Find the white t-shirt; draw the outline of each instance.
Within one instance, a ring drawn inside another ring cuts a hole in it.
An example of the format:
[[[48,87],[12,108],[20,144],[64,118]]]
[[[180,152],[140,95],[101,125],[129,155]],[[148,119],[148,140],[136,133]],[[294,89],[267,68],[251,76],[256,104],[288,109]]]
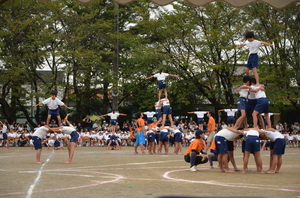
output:
[[[54,110],[58,108],[58,106],[63,106],[64,104],[62,101],[57,98],[56,97],[54,101],[51,97],[47,99],[42,102],[43,104],[47,105],[50,110]]]
[[[74,131],[75,131],[77,130],[73,127],[69,126],[65,126],[61,129],[59,129],[62,133],[69,134],[70,134]]]
[[[233,116],[236,114],[234,113],[238,111],[238,109],[224,109],[224,112],[228,113],[227,114],[227,116]]]
[[[148,112],[144,112],[144,116],[145,115],[148,117],[146,118],[151,118],[157,113],[152,111],[151,112],[147,111]]]
[[[162,105],[161,101],[157,101],[155,104],[155,109],[161,109]]]
[[[219,131],[215,136],[219,136],[223,137],[227,140],[230,141],[234,141],[236,137],[237,137],[241,134],[233,132],[227,129],[223,129]]]
[[[252,54],[257,54],[259,50],[259,48],[261,45],[261,41],[255,40],[251,41],[253,42],[246,42],[246,45],[249,49],[249,55]]]
[[[262,98],[266,98],[266,93],[264,91],[260,90],[258,92],[257,91],[255,95],[256,99]],[[251,86],[251,88],[255,90],[261,87],[259,86]]]
[[[251,92],[250,90],[248,97],[248,99],[252,100],[256,100],[256,93],[255,92]],[[252,86],[251,85],[251,87],[252,87]]]
[[[47,132],[49,129],[44,126],[43,126],[39,128],[33,133],[32,137],[33,136],[36,136],[40,138],[41,139],[43,139],[45,136],[46,138]]]
[[[271,131],[265,131],[268,133],[265,134],[268,139],[272,142],[273,142],[277,139],[282,138],[280,139],[284,139],[284,136],[280,133],[276,131],[275,132]]]
[[[166,77],[170,75],[167,73],[165,73],[161,72],[163,73],[158,73],[154,75],[155,79],[156,77],[158,81],[165,80]]]
[[[110,116],[111,119],[117,119],[117,118],[119,115],[120,114],[116,112],[114,113],[109,113],[108,116]]]
[[[259,132],[255,130],[247,130],[249,131],[244,131],[244,135],[249,136],[249,135],[253,136],[257,136],[258,137],[259,136]]]
[[[204,118],[204,115],[208,112],[204,111],[195,111],[194,114],[196,114],[197,118]]]
[[[164,107],[165,106],[170,106],[170,103],[168,99],[162,99],[161,101]]]
[[[247,98],[249,91],[249,89],[240,89],[239,93],[240,97],[242,97]]]
[[[7,126],[5,125],[3,125],[2,129],[2,133],[6,133],[7,131]]]

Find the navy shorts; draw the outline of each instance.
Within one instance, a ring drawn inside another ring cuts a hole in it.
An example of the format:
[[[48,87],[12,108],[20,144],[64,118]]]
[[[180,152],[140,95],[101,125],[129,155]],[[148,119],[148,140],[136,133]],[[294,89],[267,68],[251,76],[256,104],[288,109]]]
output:
[[[115,119],[111,119],[110,122],[111,125],[116,125],[117,120]]]
[[[257,103],[254,109],[256,111],[260,113],[269,113],[269,105],[270,107],[269,100],[266,98],[259,98],[258,100],[257,98]]]
[[[248,57],[248,61],[246,67],[251,69],[254,68],[258,68],[258,59],[259,59],[257,54],[250,54],[249,59]]]
[[[147,123],[149,124],[153,123],[152,117],[148,118],[147,119]]]
[[[197,121],[198,124],[203,124],[204,122],[204,118],[198,118]]]
[[[238,101],[238,108],[239,112],[241,110],[246,110],[247,99],[243,97],[240,97]]]
[[[260,150],[260,141],[258,137],[257,136],[253,136],[249,135],[250,136],[247,136],[245,144],[245,151],[249,151],[251,153],[259,152]]]
[[[178,132],[174,134],[174,142],[182,142],[182,133],[180,132]]]
[[[161,109],[156,109],[156,113],[157,119],[161,118],[162,116]]]
[[[72,142],[76,143],[78,141],[79,135],[77,132],[78,131],[73,131],[70,136],[71,136],[70,142]]]
[[[7,133],[3,133],[3,140],[7,140],[8,138]]]
[[[228,116],[227,119],[227,124],[234,124],[235,120],[234,116]]]
[[[51,115],[55,117],[60,116],[59,109],[58,108],[53,110],[49,109],[48,110],[48,115]]]
[[[32,137],[34,148],[35,146],[35,150],[42,149],[41,139],[39,137],[35,136]]]
[[[251,114],[254,110],[256,106],[257,102],[257,99],[248,99],[247,103],[246,104],[246,112],[247,114]]]
[[[159,137],[159,141],[166,142],[168,142],[169,138],[168,137],[168,132],[160,132]]]
[[[164,81],[158,81],[158,89],[160,90],[168,88],[167,87],[166,82]]]
[[[270,149],[274,150],[273,151],[273,154],[279,155],[283,155],[285,153],[286,141],[284,139],[280,138],[278,139],[276,139],[275,142],[271,142]]]
[[[233,141],[228,141],[227,139],[227,145],[228,151],[234,151],[234,145]]]
[[[216,135],[215,138],[216,148],[216,152],[219,154],[227,154],[228,152],[227,141],[224,137]]]
[[[57,140],[55,140],[54,145],[54,147],[59,147],[60,146],[60,142]]]
[[[172,108],[169,106],[164,106],[163,109],[163,114],[170,115],[172,114]]]
[[[149,143],[151,142],[155,142],[155,137],[154,132],[149,133],[147,135],[147,139]]]

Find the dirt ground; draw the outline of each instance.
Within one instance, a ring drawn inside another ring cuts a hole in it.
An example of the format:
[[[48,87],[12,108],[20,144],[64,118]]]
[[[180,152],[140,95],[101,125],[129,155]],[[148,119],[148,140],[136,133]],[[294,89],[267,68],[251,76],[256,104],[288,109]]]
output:
[[[232,173],[220,173],[216,163],[214,163],[215,169],[210,169],[208,164],[198,165],[198,172],[189,172],[189,165],[183,159],[183,155],[133,155],[133,147],[122,147],[122,150],[114,150],[108,151],[103,147],[76,147],[75,156],[72,164],[63,164],[67,159],[67,149],[55,151],[51,149],[43,148],[42,155],[43,165],[35,163],[35,151],[27,147],[13,147],[8,150],[0,147],[0,197],[25,197],[29,198],[52,197],[58,198],[73,197],[86,197],[93,198],[103,197],[107,198],[114,197],[233,197],[278,197],[282,198],[293,197],[300,197],[300,148],[287,148],[283,160],[283,165],[279,174],[261,174],[256,171],[255,165],[252,155],[249,161],[249,172],[242,174],[238,172]],[[242,156],[241,149],[239,146],[235,152],[235,156],[238,167],[242,169]],[[266,171],[269,163],[269,151],[262,151],[263,166]],[[183,147],[183,154],[187,148]],[[174,148],[170,148],[171,153]]]

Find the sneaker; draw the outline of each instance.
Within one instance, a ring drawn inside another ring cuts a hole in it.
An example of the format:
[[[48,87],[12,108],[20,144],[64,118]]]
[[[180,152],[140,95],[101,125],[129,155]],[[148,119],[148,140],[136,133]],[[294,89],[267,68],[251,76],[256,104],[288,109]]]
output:
[[[190,168],[190,171],[195,172],[197,171],[196,166],[194,166]]]

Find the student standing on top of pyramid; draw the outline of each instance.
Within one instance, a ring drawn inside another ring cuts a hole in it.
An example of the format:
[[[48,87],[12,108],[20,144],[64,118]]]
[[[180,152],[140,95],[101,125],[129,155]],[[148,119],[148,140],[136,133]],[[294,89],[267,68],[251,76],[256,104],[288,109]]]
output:
[[[245,46],[247,46],[249,49],[249,54],[248,61],[246,67],[246,75],[250,76],[249,75],[249,70],[253,70],[253,73],[258,84],[259,84],[259,77],[257,72],[258,64],[258,51],[260,46],[263,45],[267,45],[273,47],[273,45],[269,43],[260,41],[254,39],[254,32],[247,32],[245,37],[248,42],[247,42],[242,45],[238,46],[239,49]]]
[[[174,75],[166,73],[163,72],[163,69],[160,69],[159,73],[156,74],[152,76],[146,78],[146,79],[157,78],[158,82],[158,87],[159,89],[158,98],[160,101],[161,97],[162,90],[164,90],[165,97],[167,98],[167,88],[166,90],[167,86],[165,80],[167,76],[179,77],[178,75]]]

